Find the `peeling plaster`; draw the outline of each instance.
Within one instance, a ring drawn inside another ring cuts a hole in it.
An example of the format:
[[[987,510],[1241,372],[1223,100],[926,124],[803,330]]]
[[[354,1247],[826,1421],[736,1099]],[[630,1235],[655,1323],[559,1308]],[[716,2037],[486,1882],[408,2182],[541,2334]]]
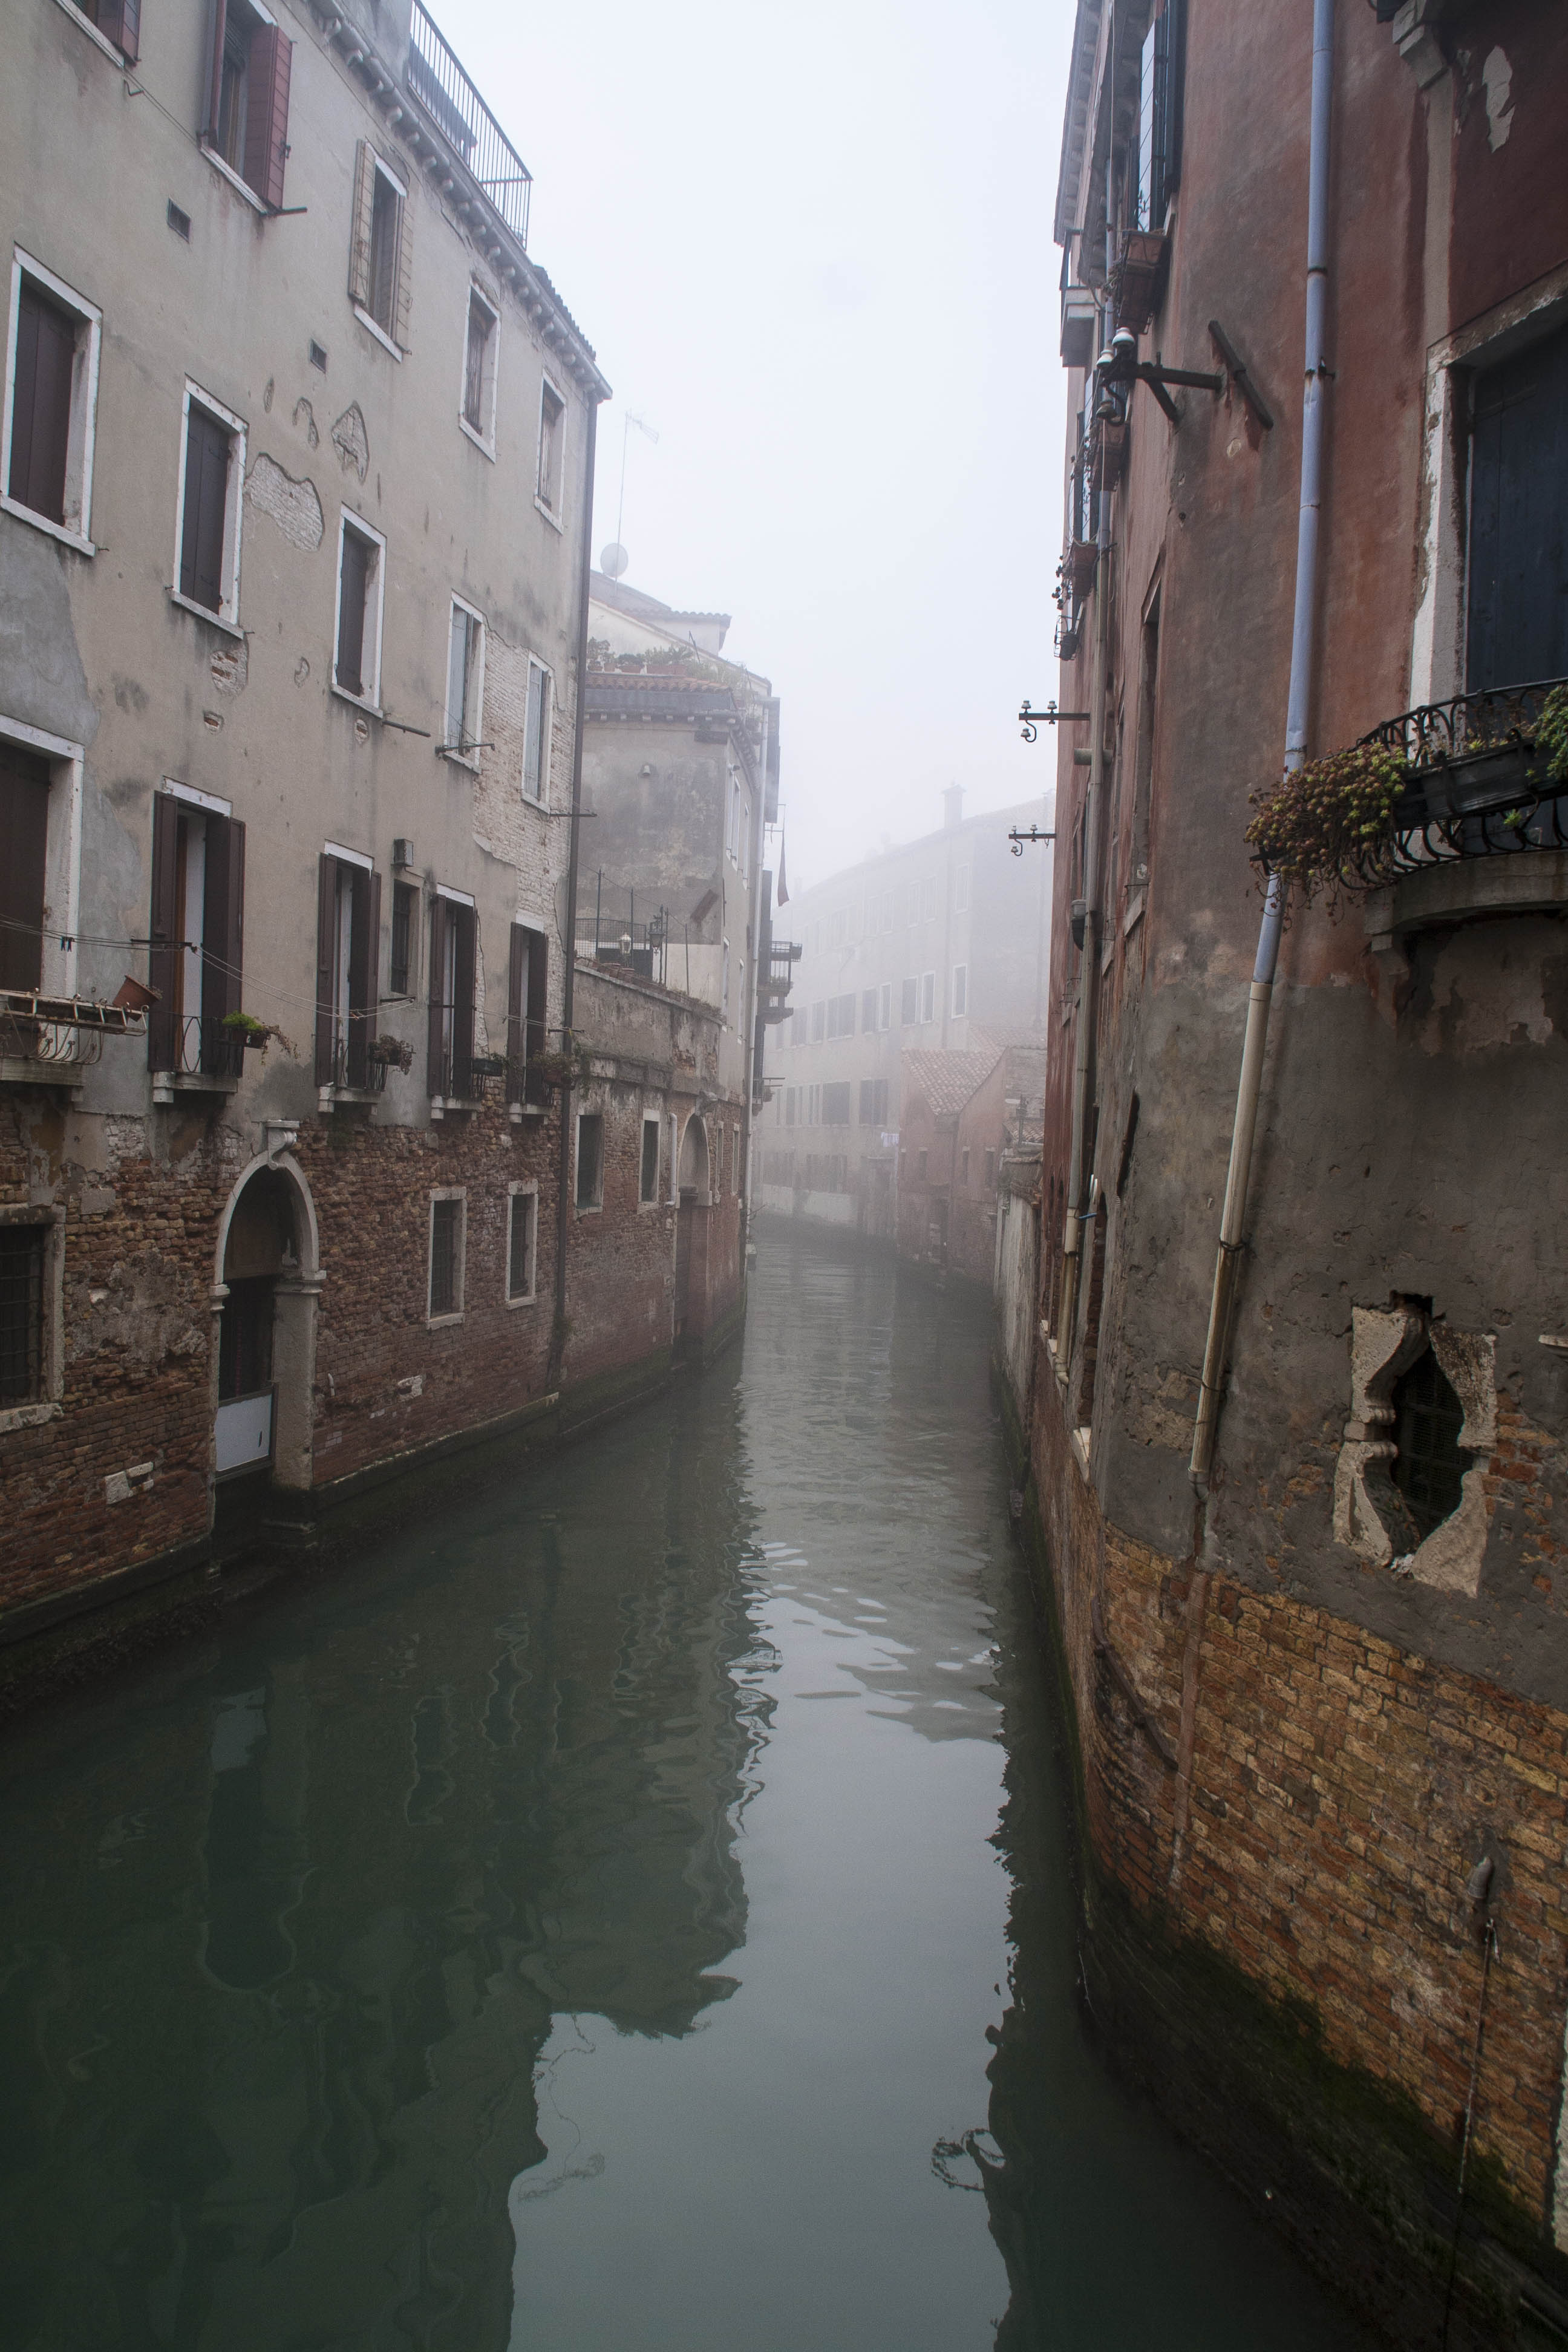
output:
[[[1356,1307],[1352,1310],[1352,1412],[1334,1469],[1333,1537],[1373,1567],[1387,1567],[1426,1586],[1475,1597],[1478,1592],[1489,1519],[1485,1484],[1498,1437],[1494,1334],[1459,1333],[1408,1307],[1383,1310]],[[1388,1470],[1397,1450],[1387,1433],[1393,1422],[1392,1391],[1396,1381],[1429,1343],[1466,1412],[1458,1443],[1475,1457],[1462,1478],[1460,1504],[1422,1541]]]
[[[1512,68],[1501,47],[1494,47],[1484,61],[1481,71],[1487,112],[1489,142],[1492,152],[1497,152],[1508,141],[1513,119],[1513,110],[1510,100]]]
[[[332,425],[331,440],[344,470],[353,467],[362,485],[365,480],[368,471],[370,451],[367,430],[362,412],[356,403],[351,404]]]
[[[246,483],[245,499],[253,510],[270,519],[290,544],[307,552],[320,548],[325,531],[321,502],[313,484],[307,478],[292,478],[269,455],[258,454]]]

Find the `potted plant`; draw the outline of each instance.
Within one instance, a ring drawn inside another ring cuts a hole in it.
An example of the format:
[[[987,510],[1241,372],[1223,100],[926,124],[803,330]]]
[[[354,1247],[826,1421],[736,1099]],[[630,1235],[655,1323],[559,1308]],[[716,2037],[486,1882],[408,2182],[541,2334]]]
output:
[[[1266,873],[1299,888],[1306,904],[1321,889],[1333,904],[1341,890],[1373,887],[1379,879],[1378,860],[1398,833],[1414,777],[1407,761],[1384,745],[1361,743],[1289,772],[1267,792],[1249,796],[1256,813],[1245,834],[1255,858]]]
[[[292,1058],[298,1058],[296,1047],[275,1024],[267,1023],[246,1012],[235,1011],[223,1016],[221,1025],[228,1039],[247,1050],[259,1050],[264,1055],[268,1045],[275,1042]]]
[[[412,1069],[414,1055],[412,1044],[391,1036],[377,1035],[369,1042],[366,1059],[384,1069],[395,1068],[405,1075]]]

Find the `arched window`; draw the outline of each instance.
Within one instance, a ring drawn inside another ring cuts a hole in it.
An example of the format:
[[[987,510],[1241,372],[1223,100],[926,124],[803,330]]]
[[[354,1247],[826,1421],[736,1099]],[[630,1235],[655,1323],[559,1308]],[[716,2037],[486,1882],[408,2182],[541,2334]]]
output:
[[[1396,1456],[1390,1469],[1424,1538],[1458,1507],[1470,1455],[1458,1443],[1466,1418],[1463,1405],[1429,1345],[1394,1385],[1392,1394]]]

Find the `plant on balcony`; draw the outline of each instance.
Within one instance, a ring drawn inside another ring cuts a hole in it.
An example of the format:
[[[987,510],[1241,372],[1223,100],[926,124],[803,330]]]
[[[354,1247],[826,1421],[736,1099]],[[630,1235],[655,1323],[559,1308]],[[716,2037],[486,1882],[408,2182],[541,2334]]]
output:
[[[298,1059],[298,1049],[278,1027],[245,1012],[233,1012],[224,1016],[221,1024],[227,1036],[247,1049],[259,1050],[264,1057],[268,1045],[275,1043],[293,1059]]]
[[[579,1073],[578,1058],[567,1052],[542,1051],[529,1055],[526,1066],[529,1086],[545,1089],[555,1090],[567,1087]]]
[[[413,1067],[414,1049],[410,1043],[389,1036],[378,1036],[370,1041],[367,1050],[367,1060],[389,1069],[395,1067],[405,1075]]]
[[[1545,779],[1555,783],[1568,782],[1568,681],[1553,687],[1543,701],[1534,727],[1534,747],[1538,761],[1543,761]],[[1537,780],[1532,771],[1531,781]]]
[[[1322,890],[1332,908],[1342,890],[1366,887],[1363,876],[1379,846],[1393,835],[1399,802],[1410,787],[1414,772],[1404,759],[1382,745],[1363,743],[1301,765],[1267,791],[1249,796],[1256,813],[1244,836],[1265,873],[1298,888],[1305,904]]]

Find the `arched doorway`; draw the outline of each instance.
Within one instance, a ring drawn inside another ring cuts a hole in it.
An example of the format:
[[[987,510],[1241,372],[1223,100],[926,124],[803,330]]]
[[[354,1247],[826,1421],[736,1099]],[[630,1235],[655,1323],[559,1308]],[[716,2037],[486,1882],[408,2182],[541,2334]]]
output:
[[[237,1184],[220,1222],[213,1302],[216,1323],[215,1355],[215,1471],[220,1481],[268,1475],[282,1486],[308,1487],[311,1482],[311,1420],[316,1303],[321,1285],[313,1204],[302,1172],[291,1160],[263,1158],[254,1162]]]
[[[689,1336],[700,1336],[705,1326],[707,1210],[710,1195],[709,1148],[704,1119],[693,1113],[683,1132],[679,1157],[679,1202],[676,1237],[674,1337],[678,1345]]]

